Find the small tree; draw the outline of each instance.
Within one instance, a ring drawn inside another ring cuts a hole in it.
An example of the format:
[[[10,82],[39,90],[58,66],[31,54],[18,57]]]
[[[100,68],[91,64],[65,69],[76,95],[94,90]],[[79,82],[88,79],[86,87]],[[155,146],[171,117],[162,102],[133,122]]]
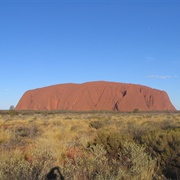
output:
[[[136,107],[133,111],[133,113],[138,113],[139,111],[138,107],[137,109]]]
[[[9,115],[14,116],[12,115],[17,115],[18,114],[15,110],[15,108],[12,104],[9,109]]]
[[[10,110],[15,110],[15,109],[14,105],[11,105],[9,109]]]

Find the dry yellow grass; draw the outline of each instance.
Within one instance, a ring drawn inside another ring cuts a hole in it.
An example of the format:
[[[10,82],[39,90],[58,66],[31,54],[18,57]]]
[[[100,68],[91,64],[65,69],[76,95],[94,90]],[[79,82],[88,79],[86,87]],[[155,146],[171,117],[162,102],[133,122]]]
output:
[[[65,113],[39,114],[23,115],[21,114],[12,116],[5,114],[0,115],[0,157],[1,161],[8,158],[9,154],[13,153],[18,155],[18,157],[20,153],[22,157],[29,156],[28,158],[33,158],[33,154],[37,154],[37,152],[47,149],[51,153],[50,155],[54,158],[52,166],[61,166],[63,162],[69,148],[74,147],[84,147],[97,136],[98,128],[103,128],[108,131],[115,132],[128,133],[133,135],[137,135],[146,131],[157,130],[162,128],[175,127],[180,127],[180,113],[167,113],[169,112],[161,113],[118,113],[98,112],[90,113]],[[101,121],[101,124],[96,123]]]

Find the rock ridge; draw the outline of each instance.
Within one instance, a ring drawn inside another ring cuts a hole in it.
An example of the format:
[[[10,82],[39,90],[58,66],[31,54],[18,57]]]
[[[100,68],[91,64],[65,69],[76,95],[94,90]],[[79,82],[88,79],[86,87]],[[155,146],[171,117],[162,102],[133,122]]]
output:
[[[172,104],[166,92],[141,85],[135,84],[131,84],[114,82],[98,81],[93,82],[88,82],[81,84],[77,84],[71,83],[54,85],[27,91],[24,94],[21,98],[16,107],[16,110],[63,110],[82,111],[101,110],[120,111],[124,112],[133,111],[134,109],[138,109],[141,111],[175,111],[176,109]]]

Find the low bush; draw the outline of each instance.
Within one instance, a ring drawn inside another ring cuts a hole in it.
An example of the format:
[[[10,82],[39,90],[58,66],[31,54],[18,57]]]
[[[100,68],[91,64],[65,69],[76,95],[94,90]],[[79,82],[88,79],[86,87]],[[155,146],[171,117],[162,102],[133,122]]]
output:
[[[126,141],[123,145],[121,151],[118,155],[119,158],[115,159],[111,159],[111,158],[107,156],[107,152],[101,143],[101,145],[98,144],[91,146],[87,149],[83,151],[82,155],[75,155],[73,160],[73,162],[71,158],[66,158],[65,163],[62,169],[63,174],[66,179],[70,179],[75,180],[73,179],[84,180],[98,180],[103,179],[107,180],[111,179],[115,180],[124,179],[144,179],[148,180],[152,179],[154,175],[155,161],[150,156],[145,153],[143,148],[132,142],[128,142]]]
[[[146,153],[145,152],[145,148],[140,146],[133,142],[129,142],[125,141],[122,145],[121,147],[121,151],[118,153],[119,157],[119,161],[121,162],[121,166],[124,171],[123,179],[144,179],[148,180],[153,179],[156,164],[156,160],[153,160],[151,156]]]
[[[160,173],[162,173],[168,178],[178,179],[176,178],[179,176],[180,176],[179,172],[180,162],[180,153],[179,149],[180,145],[180,129],[178,128],[174,130],[173,129],[167,130],[155,131],[148,133],[148,134],[141,137],[141,144],[145,145],[146,149],[146,151],[152,155],[152,156],[158,158],[159,168]]]
[[[3,157],[1,157],[0,162],[0,179],[5,180],[41,180],[46,179],[46,175],[51,168],[52,168],[54,161],[54,160],[49,148],[45,148],[38,148],[33,151],[27,155],[23,152],[21,150],[17,150],[12,152],[4,153]]]
[[[13,109],[10,109],[8,112],[9,115],[12,116],[18,115],[19,113]]]
[[[90,127],[97,129],[99,129],[103,127],[104,125],[105,124],[101,121],[93,121],[91,122],[90,123]]]
[[[138,107],[137,109],[136,107],[133,111],[133,113],[138,113],[139,111]]]
[[[92,142],[89,142],[89,146],[90,145],[102,144],[109,155],[113,157],[117,156],[117,154],[120,150],[121,147],[124,142],[128,140],[129,141],[133,141],[133,140],[131,136],[127,134],[123,134],[117,131],[112,130],[104,128],[103,128],[99,130],[98,129],[97,136]]]

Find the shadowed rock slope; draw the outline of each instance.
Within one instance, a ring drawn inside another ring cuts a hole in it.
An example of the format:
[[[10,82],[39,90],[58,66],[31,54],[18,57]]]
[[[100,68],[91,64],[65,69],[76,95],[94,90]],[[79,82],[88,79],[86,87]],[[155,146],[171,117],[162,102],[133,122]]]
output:
[[[67,84],[62,84],[45,87],[27,91],[22,97],[16,107],[16,110],[72,110],[77,111],[100,110],[127,111],[132,111],[136,108],[142,111],[150,111],[154,110],[161,111],[167,110],[172,111],[176,110],[172,104],[166,92],[150,88],[145,86],[132,84],[119,83],[111,82],[99,81],[97,82],[91,82],[80,84],[75,84],[71,83]]]

